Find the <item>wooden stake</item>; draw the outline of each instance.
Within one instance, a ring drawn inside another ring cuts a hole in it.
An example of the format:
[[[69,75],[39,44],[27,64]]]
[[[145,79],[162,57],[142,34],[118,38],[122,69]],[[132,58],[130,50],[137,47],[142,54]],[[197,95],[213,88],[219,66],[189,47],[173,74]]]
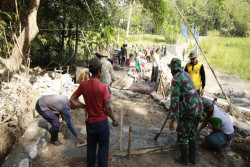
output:
[[[62,66],[59,67],[60,73],[61,75],[62,73]]]
[[[67,66],[67,75],[69,72],[69,66]]]
[[[120,136],[120,150],[123,151],[123,109],[121,109],[121,120],[120,125],[121,123]]]
[[[132,126],[129,126],[129,135],[128,148],[128,156],[130,159],[131,155],[131,136]]]
[[[56,79],[56,68],[54,69],[55,77]]]
[[[152,147],[148,148],[132,149],[131,151],[131,155],[139,155],[149,153],[155,153],[165,151],[173,150],[175,147],[175,145],[170,145],[172,146],[168,146]],[[127,151],[114,150],[115,151],[111,151],[109,152],[113,155],[111,156],[120,156],[124,157],[127,156],[128,152],[127,154]]]
[[[8,55],[10,58],[10,51],[8,43],[5,32],[5,29],[3,32],[5,41],[6,43]],[[6,58],[7,60],[7,55]]]
[[[195,40],[197,45],[198,45],[199,48],[208,64],[212,72],[213,73],[216,80],[223,93],[226,98],[227,102],[228,102],[232,112],[233,116],[237,117],[236,118],[238,117],[236,113],[233,108],[229,99],[225,93],[221,85],[218,80],[216,75],[209,62],[203,51],[196,38],[192,32],[192,31],[188,24],[186,20],[176,5],[173,1],[173,0],[171,1],[177,10],[184,21],[185,24],[188,28]]]

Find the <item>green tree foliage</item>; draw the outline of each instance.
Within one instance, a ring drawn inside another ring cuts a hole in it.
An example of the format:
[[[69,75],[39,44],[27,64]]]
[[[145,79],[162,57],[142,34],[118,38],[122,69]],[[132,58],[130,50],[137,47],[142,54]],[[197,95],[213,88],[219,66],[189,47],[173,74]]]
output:
[[[96,47],[106,47],[112,44],[120,46],[125,40],[125,32],[127,27],[129,10],[129,4],[132,3],[132,12],[130,24],[130,34],[137,34],[151,33],[165,36],[165,41],[171,43],[175,43],[182,26],[184,25],[182,20],[170,0],[74,0],[51,0],[49,1],[41,0],[38,12],[37,22],[39,29],[39,33],[31,44],[31,53],[32,65],[46,66],[54,59],[53,63],[49,66],[55,66],[67,64],[72,64],[88,59],[90,55],[89,49],[92,55],[96,51]],[[250,4],[248,0],[237,0],[237,2],[233,0],[206,0],[202,1],[196,0],[175,0],[175,2],[191,27],[192,22],[199,31],[201,35],[206,35],[210,32],[219,32],[220,35],[228,37],[228,36],[247,37],[250,33],[250,19],[249,10]],[[0,0],[0,41],[2,44],[0,47],[0,55],[5,58],[8,53],[5,35],[8,42],[10,50],[13,46],[13,31],[19,36],[20,30],[26,22],[27,10],[29,5],[29,1],[17,1],[17,8],[16,10],[15,0]],[[121,43],[117,44],[118,29]]]

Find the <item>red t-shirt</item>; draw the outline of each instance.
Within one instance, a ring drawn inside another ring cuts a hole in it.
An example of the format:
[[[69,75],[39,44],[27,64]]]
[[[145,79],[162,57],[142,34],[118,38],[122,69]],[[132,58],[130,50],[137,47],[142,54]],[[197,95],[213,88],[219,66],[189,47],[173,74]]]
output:
[[[106,119],[107,117],[107,115],[104,110],[104,100],[105,100],[110,97],[110,94],[108,88],[105,84],[101,82],[96,78],[90,78],[89,80],[81,82],[81,83],[75,93],[78,96],[83,95],[85,102],[88,114],[88,118],[87,122],[90,123],[94,123],[99,122]]]

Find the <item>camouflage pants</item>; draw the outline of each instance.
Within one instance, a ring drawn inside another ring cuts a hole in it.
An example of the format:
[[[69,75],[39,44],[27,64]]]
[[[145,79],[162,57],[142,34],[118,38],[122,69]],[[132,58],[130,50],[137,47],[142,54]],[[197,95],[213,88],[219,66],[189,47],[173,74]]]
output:
[[[196,136],[195,134],[197,130],[199,123],[199,118],[188,119],[184,118],[180,118],[178,124],[177,128],[177,132],[179,139],[179,143],[182,144],[188,144],[189,140],[195,140],[195,136]]]

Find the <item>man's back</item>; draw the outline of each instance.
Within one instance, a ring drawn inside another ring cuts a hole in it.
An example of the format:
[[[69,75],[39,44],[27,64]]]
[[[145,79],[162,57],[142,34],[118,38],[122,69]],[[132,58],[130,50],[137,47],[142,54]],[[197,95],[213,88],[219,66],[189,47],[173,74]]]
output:
[[[227,134],[232,134],[234,131],[233,125],[229,116],[226,112],[219,109],[217,105],[214,105],[214,106],[213,116],[212,125],[216,127],[214,128],[218,128],[222,131]]]
[[[127,50],[124,46],[122,49],[122,57],[125,57],[127,53]]]
[[[172,82],[172,98],[177,98],[175,99],[179,101],[179,104],[173,104],[173,108],[180,107],[179,110],[181,111],[185,111],[184,113],[180,112],[180,117],[185,117],[191,115],[195,117],[200,116],[202,109],[202,104],[201,100],[199,96],[192,80],[190,76],[187,72],[183,71],[181,71],[174,76]]]
[[[68,96],[55,94],[53,95],[48,95],[40,97],[39,101],[39,105],[42,111],[50,110],[51,111],[56,114],[58,114],[64,110],[65,109],[69,108],[70,105],[69,100],[67,97]]]
[[[101,121],[107,118],[107,116],[104,110],[104,106],[103,101],[110,97],[110,95],[107,87],[106,84],[105,84],[101,82],[96,78],[90,78],[89,80],[85,81],[83,81],[75,92],[76,95],[80,95],[82,94],[84,98],[88,114],[88,118],[87,122],[89,123],[93,123]]]
[[[113,68],[110,62],[104,58],[101,59],[102,65],[102,74],[100,80],[100,81],[109,85],[112,81],[113,79],[114,81],[114,77],[115,77],[113,73]]]

